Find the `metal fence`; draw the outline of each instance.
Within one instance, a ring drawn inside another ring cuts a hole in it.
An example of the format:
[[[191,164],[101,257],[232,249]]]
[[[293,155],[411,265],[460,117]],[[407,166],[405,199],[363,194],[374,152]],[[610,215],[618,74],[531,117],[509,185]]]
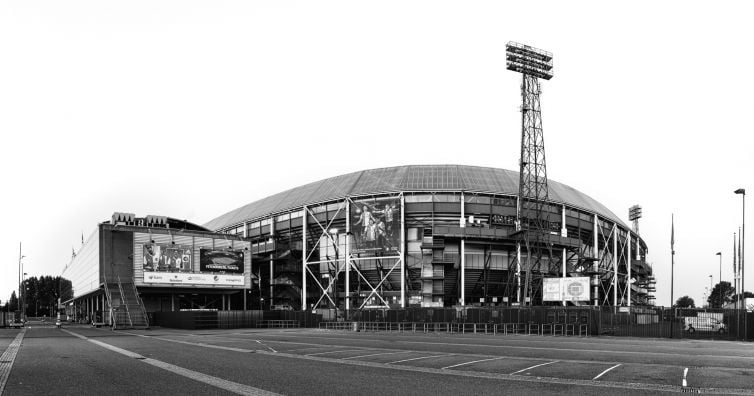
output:
[[[375,309],[346,311],[338,310],[319,310],[315,312],[289,311],[211,311],[159,312],[152,313],[155,326],[191,329],[222,328],[285,328],[294,327],[370,331],[481,333],[492,334],[588,335],[739,340],[744,339],[744,327],[748,330],[747,340],[754,340],[754,314],[735,310],[711,309],[682,309],[658,307],[647,307],[540,306],[536,307]]]
[[[294,328],[303,327],[316,328],[322,320],[322,316],[310,312],[294,311],[270,311],[248,310],[246,311],[190,311],[168,312],[155,312],[151,315],[155,326],[188,329],[208,329],[221,328],[225,329],[238,328]]]

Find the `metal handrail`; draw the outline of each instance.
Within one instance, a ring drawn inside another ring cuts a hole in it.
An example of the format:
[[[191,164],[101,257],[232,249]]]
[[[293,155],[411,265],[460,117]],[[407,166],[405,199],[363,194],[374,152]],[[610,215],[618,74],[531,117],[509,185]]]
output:
[[[136,287],[135,283],[132,283],[134,294],[142,314],[146,327],[149,328],[149,322],[148,315],[147,315],[145,307]]]
[[[121,306],[125,306],[127,316],[130,326],[133,327],[133,323],[128,306],[128,302],[124,300],[124,295],[121,281],[119,276],[118,274],[117,279],[118,284],[121,300]]]

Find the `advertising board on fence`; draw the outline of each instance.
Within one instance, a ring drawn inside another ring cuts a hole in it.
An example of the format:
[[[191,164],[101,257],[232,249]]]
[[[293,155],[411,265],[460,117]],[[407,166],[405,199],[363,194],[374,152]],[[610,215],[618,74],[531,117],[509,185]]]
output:
[[[543,301],[589,301],[590,296],[589,291],[589,277],[569,277],[565,278],[543,278]]]
[[[148,272],[144,271],[144,283],[161,284],[203,285],[238,286],[244,286],[244,275],[238,275],[211,274],[189,273],[157,272]]]

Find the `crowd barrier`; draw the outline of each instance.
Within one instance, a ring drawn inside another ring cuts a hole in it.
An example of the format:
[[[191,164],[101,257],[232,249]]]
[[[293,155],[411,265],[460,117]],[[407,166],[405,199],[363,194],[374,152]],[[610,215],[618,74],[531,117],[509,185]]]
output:
[[[585,324],[576,325],[572,324],[509,323],[463,323],[441,322],[426,323],[408,322],[365,322],[329,321],[319,323],[319,329],[325,330],[370,332],[425,333],[489,334],[501,334],[505,335],[510,334],[566,336],[575,336],[584,337],[589,336],[589,326]]]

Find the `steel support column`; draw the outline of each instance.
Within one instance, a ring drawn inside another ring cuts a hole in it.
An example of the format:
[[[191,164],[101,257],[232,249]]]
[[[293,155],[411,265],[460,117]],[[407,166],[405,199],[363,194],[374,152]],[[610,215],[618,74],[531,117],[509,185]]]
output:
[[[462,238],[460,243],[461,243],[460,263],[461,269],[461,278],[460,276],[461,284],[460,305],[464,307],[465,301],[465,238]],[[463,192],[461,192],[461,218],[459,224],[460,228],[465,228],[466,223],[465,210],[465,197]]]
[[[400,225],[401,239],[400,245],[401,275],[401,308],[405,308],[405,289],[406,291],[405,279],[406,275],[405,260],[406,243],[405,236],[405,198],[403,194],[400,195],[401,213]]]
[[[631,289],[632,285],[631,280],[631,231],[627,231],[626,234],[627,241],[626,239],[626,290],[627,288],[626,295],[627,293],[626,303],[630,308],[631,304]]]
[[[308,310],[307,303],[307,227],[308,217],[307,215],[308,211],[306,206],[303,206],[302,210],[303,214],[302,229],[302,282],[301,305],[301,310]],[[261,286],[261,279],[260,281],[260,288]]]
[[[348,315],[350,308],[350,301],[351,297],[350,286],[350,269],[351,265],[350,248],[350,237],[351,233],[350,220],[350,199],[346,198],[345,200],[346,208],[346,225],[344,254],[345,266],[345,309]],[[338,239],[337,243],[339,248],[340,242]]]
[[[561,212],[561,237],[567,237],[566,218],[566,210],[565,205],[562,205]],[[562,278],[566,278],[567,266],[567,259],[566,248],[562,248]],[[565,300],[565,296],[563,294],[563,299],[562,303],[565,307],[567,304]]]
[[[460,279],[461,286],[460,301],[460,306],[465,306],[465,260],[466,262],[465,255],[465,239],[461,239],[460,243],[461,253],[461,261],[460,268],[461,272]]]
[[[595,213],[594,217],[593,238],[593,254],[594,258],[592,270],[596,272],[599,268],[599,260],[598,221],[598,217]],[[592,277],[593,292],[594,306],[599,306],[599,274],[593,274]]]
[[[613,306],[616,307],[618,306],[617,300],[618,294],[618,263],[619,259],[618,250],[618,231],[617,224],[614,224],[613,231],[613,247],[612,262],[613,270]]]

